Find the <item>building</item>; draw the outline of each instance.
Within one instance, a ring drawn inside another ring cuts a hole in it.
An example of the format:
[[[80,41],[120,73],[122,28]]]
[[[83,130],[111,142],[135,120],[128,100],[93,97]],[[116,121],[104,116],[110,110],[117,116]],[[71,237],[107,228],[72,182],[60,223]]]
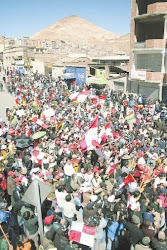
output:
[[[6,50],[8,48],[16,47],[25,46],[30,46],[30,42],[29,37],[24,37],[20,38],[5,38],[5,46]]]
[[[117,54],[112,56],[98,57],[92,58],[92,62],[89,64],[90,70],[90,76],[94,76],[97,68],[97,70],[104,70],[105,72],[105,76],[107,80],[107,84],[113,89],[116,91],[120,90],[126,92],[127,90],[129,74],[129,56],[125,54]]]
[[[5,47],[5,37],[4,36],[0,36],[0,53],[2,53]]]
[[[16,47],[6,48],[3,52],[3,66],[4,70],[30,70],[32,67],[32,62],[34,59],[35,58],[33,49],[35,48],[31,47],[24,46],[22,47]]]
[[[137,94],[145,95],[154,100],[158,98],[163,101],[167,102],[167,39],[167,1],[161,0],[132,0],[131,5],[131,34],[130,45],[131,49],[130,62],[130,82],[129,91],[133,93],[139,93]]]

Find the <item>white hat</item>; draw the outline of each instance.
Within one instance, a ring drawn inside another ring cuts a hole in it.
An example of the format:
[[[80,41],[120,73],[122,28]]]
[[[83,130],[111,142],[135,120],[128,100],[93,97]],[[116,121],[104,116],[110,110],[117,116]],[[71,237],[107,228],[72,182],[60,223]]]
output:
[[[111,203],[115,201],[115,195],[110,195],[112,196],[109,196],[107,200],[109,201],[107,202],[111,202]]]
[[[94,202],[97,200],[98,196],[96,195],[91,195],[90,198],[91,201]]]
[[[33,168],[33,173],[36,173],[41,169],[37,167],[35,168]]]
[[[26,168],[22,168],[21,173],[23,174],[27,174],[27,169]]]
[[[6,145],[3,144],[1,147],[1,150],[3,150],[7,148]]]

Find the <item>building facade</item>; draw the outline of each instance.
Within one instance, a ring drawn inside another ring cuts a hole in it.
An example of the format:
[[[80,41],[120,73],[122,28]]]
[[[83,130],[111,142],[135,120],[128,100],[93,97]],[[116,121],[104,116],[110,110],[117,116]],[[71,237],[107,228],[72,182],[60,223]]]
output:
[[[151,100],[159,99],[167,102],[167,1],[161,0],[132,0],[131,5],[131,33],[130,46],[131,50],[130,61],[130,83],[129,90],[130,92],[148,96]]]
[[[116,91],[120,90],[126,92],[128,88],[129,68],[129,56],[125,54],[115,54],[117,55],[101,57],[92,58],[92,61],[90,65],[89,63],[90,69],[90,73],[91,75],[95,75],[96,68],[97,69],[104,70],[107,83],[112,89]]]
[[[3,51],[3,64],[4,70],[21,70],[25,71],[31,69],[32,67],[32,61],[34,61],[35,55],[34,57],[34,52],[33,48],[29,47],[10,47],[12,48],[8,48]]]

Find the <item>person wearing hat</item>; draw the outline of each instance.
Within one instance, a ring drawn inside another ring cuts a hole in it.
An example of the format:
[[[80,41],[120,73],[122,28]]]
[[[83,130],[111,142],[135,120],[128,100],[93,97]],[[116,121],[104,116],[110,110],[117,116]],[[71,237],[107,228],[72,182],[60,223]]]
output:
[[[132,222],[126,221],[124,221],[124,225],[126,229],[130,232],[130,237],[131,249],[134,249],[134,246],[141,241],[144,236],[144,234],[142,230],[140,228],[140,218],[138,216],[134,215],[132,215]]]
[[[53,220],[54,220],[54,215],[52,214],[50,215],[45,217],[43,221],[44,225],[44,231],[45,233],[49,231],[51,229]]]
[[[163,231],[159,231],[157,240],[156,238],[154,238],[152,239],[152,243],[153,249],[157,250],[161,249],[165,249],[163,250],[167,249],[167,245],[166,236],[164,232]]]
[[[15,183],[15,187],[13,192],[13,196],[14,202],[15,202],[21,199],[22,195],[22,185],[21,181],[19,177],[17,177],[14,179]]]
[[[150,238],[148,236],[144,236],[146,237],[143,237],[140,243],[135,245],[135,246],[134,250],[151,250],[153,249],[149,247],[150,242]]]
[[[99,250],[101,249],[101,245],[103,237],[104,233],[103,235],[104,229],[107,225],[107,223],[105,219],[104,218],[103,214],[101,212],[100,217],[100,222],[98,226],[97,227],[96,232],[94,237],[95,237],[94,245],[92,249],[93,250]]]
[[[13,171],[9,171],[8,173],[7,182],[7,202],[9,207],[11,204],[11,199],[13,195],[13,192],[15,187],[15,183],[14,179],[15,173]]]

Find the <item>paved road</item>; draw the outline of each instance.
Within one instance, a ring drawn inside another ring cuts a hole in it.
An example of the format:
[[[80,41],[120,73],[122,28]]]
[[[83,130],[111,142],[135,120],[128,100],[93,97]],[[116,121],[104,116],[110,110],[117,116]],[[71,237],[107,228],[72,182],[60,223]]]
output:
[[[16,105],[15,100],[15,99],[11,94],[7,93],[6,87],[4,84],[3,89],[5,91],[1,92],[0,93],[0,116],[2,119],[6,121],[6,108],[7,106],[11,108],[15,105]],[[2,79],[3,75],[1,73],[0,75],[0,81],[2,81]]]

